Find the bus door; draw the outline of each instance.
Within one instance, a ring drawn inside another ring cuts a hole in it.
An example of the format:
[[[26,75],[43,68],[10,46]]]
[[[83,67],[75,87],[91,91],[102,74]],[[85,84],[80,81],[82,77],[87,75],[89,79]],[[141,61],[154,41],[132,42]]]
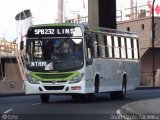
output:
[[[86,64],[85,71],[86,84],[86,88],[90,88],[91,91],[93,87],[93,81],[94,77],[92,76],[94,76],[93,71],[93,65],[92,50],[92,42],[91,37],[89,33],[85,33],[85,38],[84,36],[85,42],[85,60]]]

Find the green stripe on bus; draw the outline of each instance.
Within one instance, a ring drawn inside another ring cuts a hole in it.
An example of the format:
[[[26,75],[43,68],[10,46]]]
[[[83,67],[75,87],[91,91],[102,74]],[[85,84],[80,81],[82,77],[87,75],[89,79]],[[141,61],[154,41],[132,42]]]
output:
[[[75,71],[73,72],[65,72],[53,73],[55,72],[51,73],[46,73],[36,72],[32,72],[30,75],[34,78],[39,81],[51,81],[55,80],[56,81],[60,81],[67,80],[67,81],[71,80],[79,74],[79,73]]]

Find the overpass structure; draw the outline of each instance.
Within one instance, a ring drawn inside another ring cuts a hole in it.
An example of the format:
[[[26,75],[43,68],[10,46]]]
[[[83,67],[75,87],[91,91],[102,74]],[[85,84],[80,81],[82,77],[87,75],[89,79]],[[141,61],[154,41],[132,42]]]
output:
[[[69,20],[64,20],[65,15],[64,15],[62,11],[66,11],[64,10],[65,8],[65,3],[64,1],[66,0],[58,0],[58,18],[57,22],[60,23],[65,21],[73,23],[78,23],[82,21],[86,21],[86,18],[89,23],[89,25],[93,26],[97,26],[110,28],[114,29],[118,28],[116,26],[116,0],[88,0],[88,17],[82,17],[73,19]],[[83,1],[84,3],[84,0]]]
[[[115,29],[117,28],[116,17],[116,0],[88,0],[88,21],[90,25],[104,27]]]

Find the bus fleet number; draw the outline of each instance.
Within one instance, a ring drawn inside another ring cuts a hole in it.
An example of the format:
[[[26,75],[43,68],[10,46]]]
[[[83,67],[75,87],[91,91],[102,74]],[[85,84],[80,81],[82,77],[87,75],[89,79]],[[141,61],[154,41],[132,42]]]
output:
[[[41,35],[48,34],[54,34],[54,29],[35,29],[34,31],[36,35],[40,35],[41,33]]]

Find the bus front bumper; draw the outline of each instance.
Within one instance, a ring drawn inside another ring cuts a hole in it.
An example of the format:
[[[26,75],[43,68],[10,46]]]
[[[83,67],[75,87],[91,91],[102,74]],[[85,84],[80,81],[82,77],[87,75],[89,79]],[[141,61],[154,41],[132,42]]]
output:
[[[81,94],[85,93],[84,86],[85,82],[84,84],[84,81],[78,82],[80,83],[68,84],[40,84],[42,83],[38,84],[34,84],[30,83],[27,81],[24,82],[25,86],[25,93],[28,94],[68,94],[77,93],[81,93]]]

